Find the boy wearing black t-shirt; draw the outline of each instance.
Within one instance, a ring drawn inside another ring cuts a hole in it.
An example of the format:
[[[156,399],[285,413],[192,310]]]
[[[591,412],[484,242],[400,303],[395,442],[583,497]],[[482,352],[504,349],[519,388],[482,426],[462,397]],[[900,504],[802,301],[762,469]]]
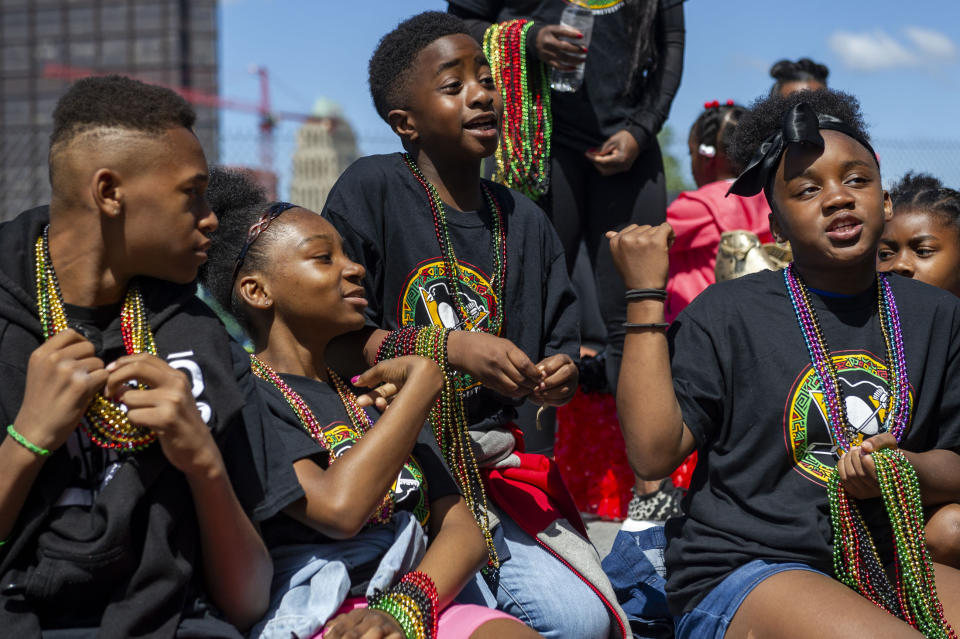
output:
[[[480,465],[492,475],[535,466],[549,477],[543,457],[518,454],[510,427],[517,406],[525,397],[544,405],[560,405],[569,400],[577,386],[578,319],[561,244],[548,219],[532,201],[508,188],[480,179],[480,162],[496,149],[502,105],[485,58],[460,19],[445,13],[426,13],[413,17],[383,38],[370,63],[370,84],[376,108],[402,141],[406,153],[363,158],[348,168],[329,195],[323,214],[339,230],[353,259],[365,265],[369,320],[381,330],[368,331],[363,351],[371,364],[387,332],[411,326],[439,325],[450,329],[447,355],[450,365],[473,379],[463,394]],[[478,577],[458,600],[496,605],[547,636],[595,637],[626,636],[625,621],[591,544],[574,530],[581,525],[575,508],[536,514],[487,484],[501,519],[494,537],[502,564],[498,581],[491,586]],[[565,491],[558,500],[573,505]]]
[[[194,296],[193,282],[217,222],[204,197],[208,165],[191,128],[195,117],[187,102],[169,90],[114,76],[80,80],[57,103],[50,153],[52,201],[0,226],[0,416],[7,428],[0,446],[0,557],[0,626],[11,636],[38,636],[49,629],[70,637],[188,636],[237,637],[266,610],[273,565],[246,511],[259,518],[274,514],[263,490],[267,447],[259,432],[258,409],[244,407],[254,385],[245,354],[231,342],[214,314]]]

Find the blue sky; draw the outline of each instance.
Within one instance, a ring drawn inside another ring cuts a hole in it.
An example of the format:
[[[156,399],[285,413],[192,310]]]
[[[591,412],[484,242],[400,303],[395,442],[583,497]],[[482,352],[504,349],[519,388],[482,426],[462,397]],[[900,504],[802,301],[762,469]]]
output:
[[[811,57],[830,66],[830,85],[859,96],[888,180],[911,168],[930,171],[957,188],[960,184],[960,3],[953,0],[874,0],[865,3],[846,0],[688,0],[685,6],[687,41],[683,81],[667,123],[677,132],[675,150],[685,167],[688,158],[683,140],[705,101],[733,99],[746,104],[770,88],[769,65],[780,58]],[[446,8],[444,0],[225,0],[220,7],[221,67],[221,95],[256,102],[260,86],[249,70],[251,64],[269,67],[274,109],[308,113],[319,96],[336,100],[358,134],[362,153],[388,152],[398,148],[390,132],[373,110],[366,84],[366,63],[379,38],[404,18],[423,10]],[[256,118],[250,115],[226,111],[221,122],[225,139],[223,162],[256,163]],[[277,146],[276,165],[281,174],[288,174],[292,147],[289,142]],[[291,140],[297,124],[285,122],[279,129],[279,140]]]

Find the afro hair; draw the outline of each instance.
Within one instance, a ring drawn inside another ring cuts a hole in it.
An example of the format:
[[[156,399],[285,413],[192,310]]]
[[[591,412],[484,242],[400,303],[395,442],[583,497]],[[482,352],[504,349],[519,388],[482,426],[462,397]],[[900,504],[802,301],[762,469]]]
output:
[[[448,13],[432,11],[418,14],[402,22],[392,31],[386,34],[380,41],[369,63],[369,84],[374,105],[380,117],[386,121],[389,111],[406,106],[407,92],[410,80],[410,71],[416,57],[422,50],[438,39],[446,36],[458,34],[469,34],[466,23],[460,18]]]
[[[74,136],[89,130],[109,127],[158,134],[171,127],[192,128],[196,118],[194,110],[183,98],[171,90],[117,75],[84,78],[78,81],[59,99],[53,114],[53,130],[50,141],[51,147],[69,142]]]
[[[208,253],[208,261],[200,268],[199,281],[221,307],[235,317],[248,333],[251,328],[242,304],[233,293],[233,274],[238,256],[246,241],[248,230],[259,218],[268,205],[264,191],[243,172],[212,166],[206,195],[210,207],[218,217],[219,223],[218,229],[211,235],[212,244]],[[262,251],[266,238],[259,238],[248,251],[244,260],[244,270],[262,266]]]
[[[784,115],[797,104],[805,102],[817,113],[830,115],[837,118],[850,127],[865,140],[869,140],[857,98],[844,92],[829,90],[795,92],[785,97],[775,94],[759,99],[752,104],[749,111],[740,120],[734,132],[727,154],[736,166],[747,166],[755,153],[763,142],[773,134],[781,130]]]

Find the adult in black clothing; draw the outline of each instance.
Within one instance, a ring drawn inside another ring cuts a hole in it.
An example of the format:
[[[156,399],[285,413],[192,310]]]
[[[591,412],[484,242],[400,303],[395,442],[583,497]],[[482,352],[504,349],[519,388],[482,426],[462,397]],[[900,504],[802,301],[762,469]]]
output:
[[[584,239],[595,274],[600,309],[607,328],[607,377],[610,388],[616,387],[623,347],[625,308],[621,294],[623,283],[613,265],[604,233],[631,223],[658,224],[665,220],[666,196],[662,159],[656,136],[666,119],[681,78],[684,43],[683,0],[573,0],[573,4],[593,9],[595,21],[581,89],[574,93],[552,93],[553,130],[550,191],[543,204],[557,229],[566,253],[568,271],[572,271],[580,242]],[[480,40],[491,23],[523,18],[535,21],[528,33],[527,50],[536,58],[555,68],[568,68],[582,60],[583,48],[562,38],[577,38],[576,30],[558,25],[565,3],[558,0],[449,0],[449,11],[467,20],[472,35]]]

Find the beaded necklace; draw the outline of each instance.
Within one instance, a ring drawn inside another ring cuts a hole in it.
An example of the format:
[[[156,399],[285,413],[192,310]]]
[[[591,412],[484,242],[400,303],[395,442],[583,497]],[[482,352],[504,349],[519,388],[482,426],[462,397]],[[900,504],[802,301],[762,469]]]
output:
[[[487,572],[499,569],[499,560],[490,528],[485,490],[469,435],[469,423],[458,385],[458,377],[448,364],[446,351],[450,329],[438,326],[422,327],[405,327],[390,333],[381,344],[376,355],[376,361],[413,354],[425,357],[436,362],[443,373],[444,384],[439,398],[431,409],[429,419],[438,445],[463,494],[465,500],[483,534],[488,551]]]
[[[549,189],[549,165],[552,128],[550,79],[545,66],[541,63],[534,66],[535,79],[530,77],[531,66],[526,55],[526,38],[534,22],[520,19],[491,25],[484,34],[483,49],[504,104],[500,143],[495,155],[497,166],[494,180],[520,191],[535,201]]]
[[[453,289],[452,301],[464,326],[469,330],[484,330],[498,336],[503,324],[503,291],[506,277],[507,263],[507,245],[502,210],[489,188],[484,183],[482,186],[491,214],[493,224],[491,243],[491,252],[494,265],[491,285],[495,298],[495,309],[490,309],[491,315],[486,328],[473,325],[472,318],[463,307],[460,284],[461,280],[460,265],[455,253],[447,224],[444,206],[437,190],[424,176],[410,154],[406,153],[402,157],[415,178],[426,191],[442,256],[445,262],[447,279]]]
[[[144,449],[156,440],[156,435],[149,429],[133,425],[127,417],[125,407],[106,398],[98,392],[89,405],[79,426],[89,439],[99,447],[134,452]],[[61,290],[49,253],[48,224],[35,244],[37,304],[40,322],[45,340],[68,328]],[[145,352],[156,355],[156,348],[152,332],[147,320],[140,291],[136,286],[130,286],[127,290],[121,312],[121,334],[127,355]]]
[[[791,301],[799,322],[808,351],[828,408],[828,421],[836,444],[844,450],[860,443],[862,435],[854,432],[847,419],[843,395],[838,376],[816,314],[810,302],[807,287],[795,273],[792,263],[784,271],[784,278]],[[878,273],[877,278],[881,329],[886,347],[886,358],[890,371],[890,386],[893,392],[889,393],[887,410],[882,430],[891,432],[899,442],[910,420],[911,412],[909,382],[907,376],[899,317],[894,297],[885,275]]]
[[[277,372],[255,355],[251,355],[251,368],[254,374],[268,382],[279,391],[296,415],[302,426],[321,447],[329,453],[329,463],[333,464],[337,457],[334,451],[335,439],[326,435],[309,407],[300,395],[283,380]],[[359,439],[373,426],[370,416],[356,402],[356,397],[336,373],[328,369],[328,374],[335,388]],[[368,520],[368,524],[381,524],[390,522],[395,510],[394,492],[391,488],[384,497],[374,514]]]
[[[829,478],[827,489],[833,532],[833,559],[836,578],[878,606],[907,622],[928,637],[958,638],[943,615],[942,605],[937,595],[933,567],[924,537],[924,520],[918,479],[912,466],[900,450],[883,449],[873,453],[883,502],[889,517],[895,544],[896,584],[891,584],[883,567],[870,532],[857,506],[842,487],[838,472],[834,471]],[[807,287],[790,264],[784,271],[785,284],[798,320],[818,381],[828,407],[828,422],[838,449],[846,451],[862,442],[862,434],[854,431],[847,420],[842,389],[815,311],[810,302]],[[887,407],[883,430],[891,432],[899,443],[910,421],[911,403],[900,321],[891,287],[884,274],[877,275],[880,322],[890,374]]]

